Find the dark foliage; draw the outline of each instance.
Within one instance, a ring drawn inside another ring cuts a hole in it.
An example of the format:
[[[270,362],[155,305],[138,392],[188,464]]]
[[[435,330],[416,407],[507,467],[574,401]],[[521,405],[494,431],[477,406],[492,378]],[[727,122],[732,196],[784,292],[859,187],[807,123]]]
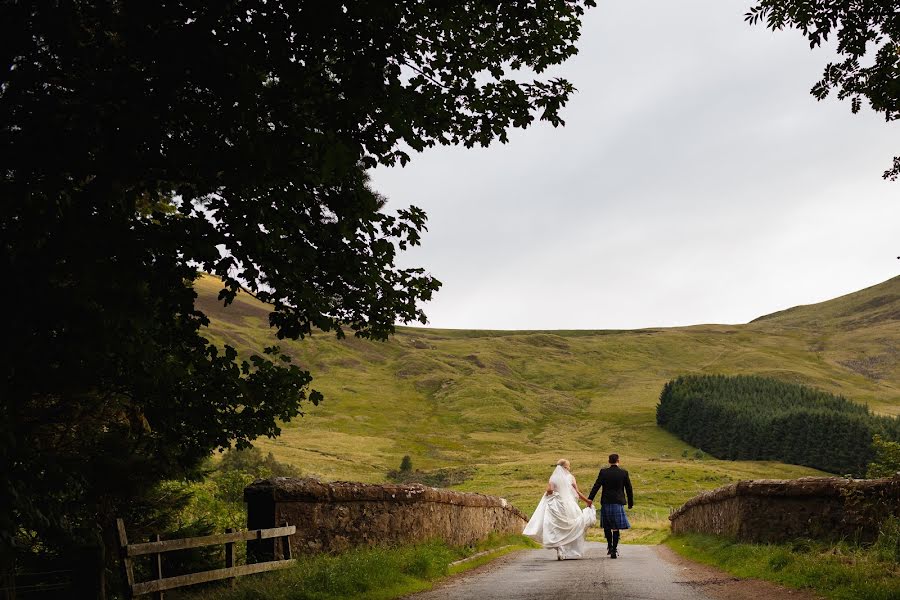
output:
[[[833,35],[837,40],[837,52],[843,58],[841,62],[826,64],[822,78],[811,88],[811,94],[821,101],[836,89],[839,100],[849,99],[852,112],[856,113],[861,109],[864,97],[873,110],[884,115],[887,122],[900,118],[900,13],[896,0],[759,0],[744,17],[752,24],[764,22],[769,29],[780,30],[789,27],[799,29],[808,40],[812,49],[819,46]],[[895,182],[900,176],[900,157],[895,157],[892,165],[882,176]]]
[[[884,439],[879,435],[875,435],[873,439],[873,448],[874,456],[872,461],[868,466],[866,477],[871,478],[894,477],[900,474],[900,442],[896,441],[889,441]]]
[[[192,283],[201,269],[223,278],[222,300],[228,304],[242,287],[273,306],[270,320],[280,338],[302,338],[316,329],[383,340],[398,322],[426,320],[420,306],[441,284],[421,269],[395,267],[397,253],[419,243],[426,216],[415,206],[386,213],[384,199],[370,189],[364,168],[409,160],[406,149],[420,150],[438,144],[486,145],[538,119],[561,125],[560,110],[574,88],[562,78],[519,82],[509,72],[524,67],[539,73],[573,55],[586,0],[499,4],[399,1],[281,3],[262,0],[203,2],[75,0],[66,2],[4,2],[0,8],[0,187],[5,209],[0,219],[0,261],[7,303],[0,378],[0,568],[35,552],[58,554],[69,547],[115,548],[113,517],[130,514],[160,479],[198,476],[198,466],[215,448],[246,447],[255,437],[278,435],[278,423],[300,415],[303,400],[319,401],[308,373],[286,362],[276,349],[240,360],[233,348],[217,348],[201,337],[208,318],[195,309]]]
[[[900,441],[900,419],[874,415],[864,406],[819,390],[763,377],[710,375],[680,377],[664,385],[657,408],[657,424],[719,459],[750,460],[772,460],[808,466],[837,474],[864,475],[873,455],[872,441],[874,433]]]
[[[401,461],[400,467],[399,468],[400,472],[407,472],[412,470],[412,463],[411,459],[409,455],[404,455]]]

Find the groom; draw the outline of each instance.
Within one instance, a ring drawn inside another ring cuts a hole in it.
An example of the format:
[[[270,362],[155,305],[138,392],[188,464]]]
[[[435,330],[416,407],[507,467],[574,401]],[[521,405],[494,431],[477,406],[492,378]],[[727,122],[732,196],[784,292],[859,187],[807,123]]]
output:
[[[600,519],[608,545],[608,554],[612,559],[617,559],[617,547],[620,537],[620,530],[631,528],[624,510],[627,495],[627,505],[630,510],[633,506],[633,491],[628,472],[618,466],[619,458],[618,454],[609,454],[609,466],[601,469],[588,497],[592,502],[598,491],[602,488],[601,498]]]

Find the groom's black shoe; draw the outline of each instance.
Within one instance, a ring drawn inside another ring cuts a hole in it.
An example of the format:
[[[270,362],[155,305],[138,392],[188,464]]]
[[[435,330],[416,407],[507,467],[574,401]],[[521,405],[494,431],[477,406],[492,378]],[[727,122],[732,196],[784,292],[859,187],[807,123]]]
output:
[[[609,554],[610,554],[610,558],[615,559],[617,559],[617,550],[614,548],[612,548]]]

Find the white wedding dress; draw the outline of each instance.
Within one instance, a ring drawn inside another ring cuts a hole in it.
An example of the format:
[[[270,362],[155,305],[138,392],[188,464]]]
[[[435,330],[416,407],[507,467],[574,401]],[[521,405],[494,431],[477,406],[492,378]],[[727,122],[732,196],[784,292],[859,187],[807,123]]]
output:
[[[557,466],[549,481],[553,493],[544,495],[522,533],[543,544],[544,548],[556,548],[561,559],[582,558],[584,551],[585,535],[587,528],[596,522],[595,508],[589,507],[579,509],[578,497],[573,486],[574,478],[570,472],[561,466]]]

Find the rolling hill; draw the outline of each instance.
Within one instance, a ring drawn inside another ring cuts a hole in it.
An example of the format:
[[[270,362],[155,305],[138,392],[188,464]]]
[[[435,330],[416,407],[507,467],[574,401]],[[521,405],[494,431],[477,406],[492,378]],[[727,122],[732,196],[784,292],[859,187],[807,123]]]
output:
[[[637,497],[638,520],[657,528],[670,510],[698,492],[741,478],[799,476],[816,473],[811,469],[776,463],[721,461],[696,455],[695,450],[655,425],[655,408],[663,383],[677,375],[695,373],[756,374],[811,385],[869,405],[876,413],[900,415],[900,276],[870,288],[820,304],[792,308],[740,325],[714,325],[623,331],[490,331],[401,328],[388,343],[316,335],[302,342],[279,342],[283,350],[316,377],[312,387],[325,393],[325,401],[285,427],[279,439],[258,441],[259,446],[310,475],[330,480],[382,481],[407,453],[417,469],[468,468],[473,477],[455,488],[502,495],[528,512],[537,502],[551,465],[560,457],[569,457],[582,488],[588,488],[608,452],[617,451],[633,474]],[[244,294],[226,309],[216,299],[219,281],[207,275],[197,282],[198,305],[212,320],[207,336],[217,343],[231,344],[243,353],[258,352],[273,341],[265,306]]]

